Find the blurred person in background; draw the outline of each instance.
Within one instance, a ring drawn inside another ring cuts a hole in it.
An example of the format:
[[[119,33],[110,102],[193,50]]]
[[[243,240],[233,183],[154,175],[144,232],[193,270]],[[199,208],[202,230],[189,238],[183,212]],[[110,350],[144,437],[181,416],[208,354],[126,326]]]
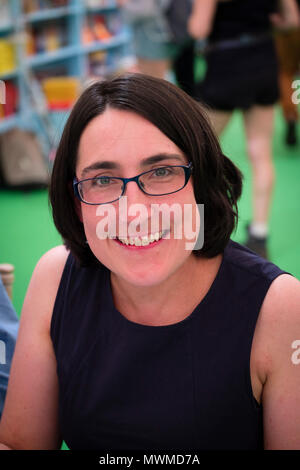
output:
[[[173,71],[178,85],[192,96],[194,92],[194,40],[189,35],[187,28],[187,22],[192,9],[193,0],[118,0],[118,4],[123,10],[124,16],[131,28],[133,35],[133,46],[137,61],[137,67],[131,70],[159,78],[170,78],[170,72]]]
[[[195,0],[188,27],[192,37],[207,44],[206,55],[207,71],[203,81],[197,84],[196,98],[208,105],[210,117],[219,137],[228,123],[235,109],[240,109],[243,113],[247,151],[253,171],[253,213],[251,223],[247,226],[248,236],[246,246],[267,259],[268,222],[274,181],[274,169],[272,159],[272,139],[274,119],[274,106],[279,98],[278,71],[277,57],[272,33],[273,27],[284,29],[298,27],[299,18],[296,0]]]
[[[19,320],[4,286],[0,274],[0,420],[2,415],[6,394],[11,363],[13,355],[19,326]]]
[[[177,84],[188,94],[193,97],[195,92],[195,75],[194,71],[195,67],[195,42],[188,32],[188,21],[191,13],[194,0],[170,0],[168,8],[165,13],[172,35],[172,39],[175,44],[177,44],[177,52],[172,64],[172,68],[175,74]]]
[[[279,63],[279,74],[280,96],[280,100],[286,125],[286,131],[285,140],[286,144],[292,146],[297,144],[297,124],[299,117],[297,104],[293,102],[292,97],[294,90],[292,85],[300,66],[300,25],[294,29],[278,30],[275,36],[275,40]],[[300,10],[300,0],[296,0],[299,8]]]
[[[166,78],[167,74],[170,70],[172,61],[176,53],[176,47],[172,40],[172,36],[167,23],[164,13],[171,0],[118,0],[118,4],[123,10],[125,18],[130,26],[133,34],[133,45],[135,54],[137,58],[137,71],[149,75],[159,78]]]

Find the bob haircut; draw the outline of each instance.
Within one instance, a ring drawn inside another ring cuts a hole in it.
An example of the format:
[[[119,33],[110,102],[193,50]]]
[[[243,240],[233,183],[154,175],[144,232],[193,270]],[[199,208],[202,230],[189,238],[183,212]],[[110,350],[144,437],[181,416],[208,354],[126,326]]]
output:
[[[192,175],[195,199],[198,204],[203,203],[205,212],[204,244],[201,250],[194,250],[194,255],[210,258],[222,253],[237,223],[238,215],[237,202],[241,194],[242,186],[242,175],[238,168],[222,153],[219,143],[210,125],[203,107],[178,87],[164,80],[141,74],[130,73],[108,80],[94,83],[83,92],[74,106],[66,124],[61,138],[54,163],[50,185],[49,195],[55,225],[62,237],[66,246],[79,261],[83,265],[87,266],[98,261],[87,244],[83,225],[79,216],[80,202],[74,197],[72,183],[75,173],[78,149],[80,138],[88,123],[94,118],[104,113],[107,108],[130,111],[143,117],[158,128],[181,149],[193,166]],[[99,136],[99,147],[101,144],[101,136]]]

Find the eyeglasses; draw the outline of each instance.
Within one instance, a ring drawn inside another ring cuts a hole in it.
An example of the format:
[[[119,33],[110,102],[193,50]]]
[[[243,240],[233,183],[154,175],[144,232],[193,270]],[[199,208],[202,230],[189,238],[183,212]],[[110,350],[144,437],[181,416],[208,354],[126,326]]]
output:
[[[191,161],[187,166],[181,165],[159,167],[142,173],[132,178],[127,178],[104,176],[90,178],[79,181],[74,177],[73,186],[75,195],[84,203],[92,205],[97,205],[111,203],[116,201],[124,195],[127,183],[134,180],[142,192],[150,196],[161,196],[171,194],[182,190],[188,182],[193,168]]]

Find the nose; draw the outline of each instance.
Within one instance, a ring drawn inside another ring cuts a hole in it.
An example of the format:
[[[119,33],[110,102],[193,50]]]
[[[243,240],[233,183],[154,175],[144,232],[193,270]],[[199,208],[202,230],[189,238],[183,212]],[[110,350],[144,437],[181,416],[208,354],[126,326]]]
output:
[[[132,180],[127,182],[125,189],[124,195],[122,196],[119,207],[119,212],[118,216],[120,221],[122,225],[130,226],[131,222],[135,221],[134,223],[138,228],[137,229],[144,233],[148,233],[148,221],[151,214],[151,210],[150,206],[151,202],[151,197],[144,193],[140,188],[136,180]],[[126,203],[124,202],[126,197]],[[136,223],[138,219],[139,223]],[[137,207],[133,206],[140,205]]]
[[[125,188],[125,190],[123,196],[127,196],[127,202],[133,204],[141,203],[146,204],[150,201],[150,196],[144,193],[141,188],[140,188],[137,180],[130,180],[132,181],[127,181]],[[140,183],[142,187],[143,187],[141,183]]]

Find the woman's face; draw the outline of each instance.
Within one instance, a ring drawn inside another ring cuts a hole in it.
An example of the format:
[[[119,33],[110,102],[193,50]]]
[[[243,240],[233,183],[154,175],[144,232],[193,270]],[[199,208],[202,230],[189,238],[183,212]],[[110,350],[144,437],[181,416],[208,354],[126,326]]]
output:
[[[82,219],[87,241],[96,258],[115,274],[133,285],[146,286],[158,284],[165,280],[184,264],[191,256],[191,249],[186,249],[186,230],[182,226],[181,235],[178,226],[183,222],[184,205],[188,204],[195,214],[196,206],[191,178],[186,186],[181,190],[172,194],[161,196],[150,196],[142,192],[135,182],[128,182],[124,197],[110,204],[94,205],[81,204]],[[80,139],[76,175],[78,180],[102,176],[131,178],[143,172],[168,165],[188,165],[188,160],[181,150],[153,124],[136,114],[122,110],[116,110],[108,108],[103,114],[93,119],[85,129]],[[167,217],[156,217],[159,227],[152,231],[154,219],[153,204],[160,205]],[[158,234],[163,232],[163,239],[146,244]],[[141,209],[137,213],[132,212],[133,204],[139,204]],[[121,226],[127,230],[128,238],[121,233]],[[175,213],[169,210],[173,204],[177,204]],[[164,171],[158,171],[156,177],[164,176]],[[144,235],[146,246],[134,246],[141,245]],[[171,214],[171,224],[168,223],[168,214]],[[113,236],[122,237],[123,243]],[[104,237],[104,232],[109,232],[109,236]],[[106,184],[108,179],[101,182]],[[134,241],[134,245],[129,244]]]

